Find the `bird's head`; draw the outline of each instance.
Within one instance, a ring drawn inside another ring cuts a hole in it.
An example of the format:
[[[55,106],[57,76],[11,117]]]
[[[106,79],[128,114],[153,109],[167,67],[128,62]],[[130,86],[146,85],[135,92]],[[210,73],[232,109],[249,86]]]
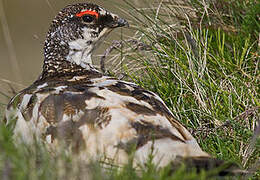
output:
[[[64,60],[84,67],[87,63],[91,64],[91,57],[92,53],[95,49],[108,33],[115,28],[119,27],[128,26],[127,21],[121,18],[117,15],[109,12],[101,7],[97,5],[88,3],[80,3],[78,4],[70,5],[61,10],[58,14],[54,19],[49,29],[45,43],[44,52],[45,57],[44,68],[49,71],[53,71],[58,68],[65,68],[61,66]]]

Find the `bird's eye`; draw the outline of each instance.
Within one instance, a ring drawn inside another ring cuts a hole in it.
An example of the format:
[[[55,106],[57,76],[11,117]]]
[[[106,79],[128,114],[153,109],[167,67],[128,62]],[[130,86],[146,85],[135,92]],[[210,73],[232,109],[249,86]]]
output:
[[[94,19],[95,18],[91,15],[84,15],[83,17],[82,15],[82,20],[87,23],[91,23]]]

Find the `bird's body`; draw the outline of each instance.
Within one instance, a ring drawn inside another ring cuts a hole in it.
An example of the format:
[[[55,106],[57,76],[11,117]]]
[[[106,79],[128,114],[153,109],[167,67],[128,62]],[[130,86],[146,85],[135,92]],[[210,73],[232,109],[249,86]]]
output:
[[[111,13],[93,4],[83,3],[69,6],[62,10],[54,20],[52,24],[45,43],[45,57],[42,75],[31,86],[23,90],[13,98],[8,105],[6,115],[7,124],[11,124],[14,119],[14,136],[30,144],[35,138],[44,142],[54,151],[61,147],[73,152],[83,159],[97,159],[103,156],[119,164],[127,162],[132,150],[135,149],[134,160],[137,163],[145,164],[152,152],[154,162],[159,166],[163,166],[175,160],[176,157],[184,157],[191,158],[202,157],[209,158],[208,154],[202,151],[195,139],[175,118],[159,96],[138,86],[133,83],[122,81],[112,77],[105,76],[94,68],[91,64],[90,58],[93,50],[104,36],[114,28],[126,25],[126,21]]]
[[[201,150],[196,141],[191,135],[179,122],[175,120],[172,114],[162,101],[157,95],[138,86],[132,83],[105,76],[94,70],[88,74],[77,76],[72,75],[61,77],[56,77],[44,81],[38,80],[30,87],[22,91],[11,100],[8,109],[8,119],[13,119],[10,117],[18,117],[14,131],[17,136],[21,135],[24,141],[29,142],[33,140],[35,134],[49,145],[53,150],[65,142],[69,150],[78,153],[85,159],[97,159],[105,154],[106,158],[113,159],[119,163],[126,163],[128,159],[128,154],[134,146],[136,149],[136,159],[137,163],[145,163],[153,148],[156,155],[154,160],[157,164],[166,165],[177,156],[188,157],[192,157],[209,156]]]

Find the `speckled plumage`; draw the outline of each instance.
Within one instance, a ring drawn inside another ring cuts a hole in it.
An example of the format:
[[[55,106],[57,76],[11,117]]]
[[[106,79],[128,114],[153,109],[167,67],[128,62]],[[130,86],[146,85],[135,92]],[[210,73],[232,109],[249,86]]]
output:
[[[6,114],[7,124],[16,119],[14,133],[17,138],[28,143],[33,141],[34,135],[48,145],[54,151],[65,143],[68,151],[74,152],[84,159],[97,159],[105,155],[108,158],[114,159],[115,163],[127,163],[130,150],[135,149],[134,162],[145,164],[150,153],[154,154],[154,162],[159,166],[163,166],[175,160],[176,157],[210,157],[207,153],[203,152],[193,137],[173,116],[159,96],[138,86],[133,83],[122,81],[112,77],[105,76],[93,67],[89,59],[94,49],[113,28],[126,25],[126,21],[96,5],[82,3],[68,6],[58,14],[52,23],[45,42],[43,71],[40,77],[29,87],[23,90],[12,99],[8,105]],[[82,23],[82,19],[74,15],[89,10],[99,13],[99,17],[90,23]]]

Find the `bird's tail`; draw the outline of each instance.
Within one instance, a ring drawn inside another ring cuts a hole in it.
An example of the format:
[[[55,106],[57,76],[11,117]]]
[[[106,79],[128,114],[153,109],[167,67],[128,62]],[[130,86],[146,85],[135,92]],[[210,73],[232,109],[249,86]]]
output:
[[[247,170],[242,170],[237,164],[230,162],[225,162],[225,161],[210,157],[189,157],[185,158],[181,157],[177,157],[176,161],[172,162],[171,165],[171,172],[173,172],[178,169],[181,165],[185,165],[186,171],[194,171],[194,170],[199,173],[200,172],[204,170],[207,174],[209,176],[226,176],[239,175],[243,175],[247,174]]]

